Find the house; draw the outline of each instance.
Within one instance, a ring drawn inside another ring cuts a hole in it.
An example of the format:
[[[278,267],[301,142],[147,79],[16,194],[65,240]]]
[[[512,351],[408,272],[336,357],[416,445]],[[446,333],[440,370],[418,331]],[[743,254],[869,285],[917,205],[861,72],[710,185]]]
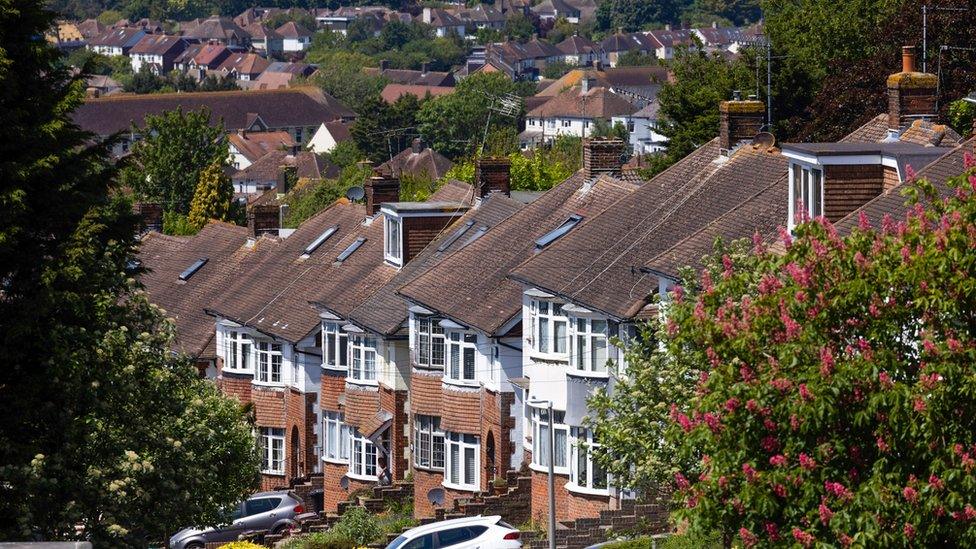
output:
[[[280,26],[275,31],[283,40],[283,52],[300,52],[304,51],[310,46],[313,32],[293,21],[289,21]]]
[[[536,96],[552,97],[556,96],[570,88],[580,86],[584,80],[590,80],[591,87],[602,86],[627,99],[639,108],[656,98],[661,85],[669,78],[668,70],[664,67],[659,65],[636,67],[619,67],[611,68],[604,66],[602,62],[594,62],[592,67],[573,69],[558,79],[548,83]]]
[[[147,33],[142,28],[128,27],[123,27],[119,28],[112,28],[89,40],[87,45],[88,49],[96,53],[109,56],[116,56],[127,55],[133,46],[141,40]]]
[[[352,138],[348,124],[341,121],[323,122],[308,141],[308,149],[318,154],[330,153],[338,143],[348,141]]]
[[[104,33],[109,28],[95,19],[94,19],[89,18],[75,25],[78,31],[85,40],[90,40]]]
[[[695,45],[693,37],[696,33],[689,29],[672,29],[670,25],[666,25],[664,29],[647,31],[643,34],[650,42],[653,46],[654,54],[657,59],[671,59],[674,55],[675,48],[683,46],[690,47]]]
[[[412,95],[420,99],[424,99],[430,97],[436,97],[449,94],[454,92],[455,88],[451,86],[437,86],[415,85],[391,83],[385,86],[380,95],[384,101],[391,104],[395,102],[404,95]]]
[[[379,34],[387,17],[390,13],[389,8],[382,6],[341,6],[334,10],[321,9],[317,11],[315,18],[319,28],[326,29],[343,34],[346,34],[349,27],[353,22],[362,19],[366,21],[368,25],[373,31],[374,36]]]
[[[255,53],[233,53],[225,59],[216,72],[224,76],[231,76],[236,79],[242,81],[252,81],[257,79],[265,70],[271,64],[267,59]]]
[[[702,43],[708,51],[719,51],[736,53],[741,45],[753,41],[753,39],[747,36],[743,29],[732,27],[719,27],[714,21],[711,27],[707,27],[692,29],[692,31],[695,35]]]
[[[292,149],[274,149],[230,176],[236,195],[254,195],[273,188],[281,195],[289,191],[288,184],[284,179],[285,175],[289,168],[293,168],[294,180],[302,179],[319,180],[325,178],[336,178],[339,174],[338,167],[309,151],[296,151]]]
[[[173,35],[159,34],[146,34],[128,51],[133,72],[139,72],[143,66],[148,66],[154,74],[163,75],[173,70],[175,62],[179,56],[187,47],[187,42],[181,37]]]
[[[281,131],[248,132],[245,128],[227,135],[230,158],[229,163],[236,170],[243,170],[271,151],[283,150],[294,154],[297,150],[297,144],[291,134]]]
[[[628,33],[618,32],[608,36],[601,42],[600,47],[604,56],[603,61],[612,67],[616,67],[620,56],[629,52],[635,52],[642,55],[652,55],[656,56],[660,46],[651,34],[637,33]]]
[[[212,122],[221,121],[228,132],[247,131],[287,131],[299,144],[309,139],[322,123],[338,120],[351,121],[356,115],[343,105],[317,88],[309,87],[297,87],[284,90],[270,90],[199,92],[190,94],[170,93],[106,97],[87,100],[72,113],[72,120],[83,129],[103,138],[122,132],[125,138],[112,150],[115,156],[123,154],[140,135],[132,130],[133,123],[139,127],[147,114],[155,115],[181,108],[185,111],[209,108]]]
[[[619,115],[611,118],[611,125],[619,123],[625,126],[629,134],[629,144],[632,151],[638,155],[653,154],[666,151],[667,147],[667,138],[659,132],[659,102],[655,99],[636,112],[628,115]]]
[[[205,44],[189,44],[185,51],[175,59],[174,66],[179,70],[191,75],[198,80],[202,80],[212,71],[217,71],[230,56],[236,51],[219,43],[207,43]]]
[[[560,18],[566,19],[569,23],[578,24],[581,18],[580,10],[565,0],[544,0],[531,8],[532,13],[539,17],[540,20],[546,22],[552,22]]]
[[[194,23],[184,32],[184,38],[199,42],[214,42],[229,46],[247,47],[250,43],[250,36],[230,18],[214,16]]]
[[[107,75],[91,75],[86,78],[86,92],[87,96],[92,98],[110,95],[121,92],[123,88],[121,84]]]
[[[465,23],[444,9],[425,7],[422,12],[421,19],[422,22],[432,27],[437,37],[444,37],[452,35],[464,37],[466,33]]]
[[[580,66],[588,66],[603,59],[603,54],[599,45],[592,41],[575,34],[568,37],[555,46],[562,54],[562,61],[568,64]]]
[[[471,8],[464,8],[456,10],[453,14],[466,25],[466,35],[470,38],[479,30],[499,30],[505,28],[507,17],[499,10],[491,5],[479,4]]]
[[[362,70],[368,74],[382,76],[387,79],[392,83],[410,85],[453,87],[456,83],[453,74],[449,72],[435,71],[430,71],[427,63],[423,64],[421,70],[403,69],[397,69],[389,68],[389,63],[385,60],[381,60],[378,67],[369,67]]]
[[[594,121],[598,119],[610,122],[612,118],[631,115],[638,110],[630,101],[604,87],[591,87],[592,81],[584,78],[581,88],[570,88],[526,114],[526,128],[519,137],[522,148],[533,148],[541,144],[549,143],[559,135],[567,135],[585,137],[590,135]]]
[[[259,77],[253,82],[242,87],[249,89],[277,89],[290,87],[296,78],[301,78],[310,76],[315,71],[315,67],[304,63],[286,62],[280,62],[276,61],[271,63]]]
[[[277,31],[270,29],[260,22],[255,22],[243,28],[250,38],[251,47],[265,55],[272,55],[283,51],[283,37]]]
[[[49,32],[45,34],[47,41],[63,51],[71,51],[85,46],[86,42],[86,38],[76,24],[64,21],[58,21]]]
[[[414,138],[410,147],[402,151],[377,168],[385,173],[390,173],[396,178],[401,180],[406,176],[418,180],[436,181],[445,176],[452,166],[452,162],[439,153],[424,145],[420,138]]]
[[[465,224],[456,233],[464,246],[399,289],[399,293],[410,302],[411,400],[415,438],[414,448],[421,448],[414,471],[415,514],[429,517],[435,509],[488,490],[493,479],[502,478],[507,471],[519,469],[526,458],[522,417],[525,407],[522,360],[524,330],[520,286],[507,278],[512,269],[573,230],[583,220],[595,216],[636,189],[636,185],[613,177],[595,176],[589,166],[490,228]],[[479,164],[479,181],[506,189],[508,164],[506,160]],[[424,453],[425,440],[432,440],[431,456]]]

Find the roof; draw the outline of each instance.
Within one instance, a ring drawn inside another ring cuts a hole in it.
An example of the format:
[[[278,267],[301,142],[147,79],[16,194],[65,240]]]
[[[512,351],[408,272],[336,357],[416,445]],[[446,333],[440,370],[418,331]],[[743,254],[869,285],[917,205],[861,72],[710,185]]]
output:
[[[565,91],[538,107],[529,112],[526,116],[539,118],[560,117],[593,118],[604,118],[608,119],[614,116],[622,116],[634,113],[638,110],[631,102],[603,87],[596,87],[585,94],[574,88]]]
[[[140,39],[130,50],[130,54],[166,55],[180,51],[186,47],[186,41],[181,37],[172,35],[158,34],[147,34]]]
[[[453,75],[449,72],[413,70],[407,69],[391,69],[369,68],[363,69],[365,73],[372,75],[380,75],[387,79],[392,83],[403,84],[431,86],[453,86],[455,82]]]
[[[246,128],[246,120],[249,113],[258,113],[271,129],[299,126],[317,126],[324,122],[354,117],[354,113],[332,97],[313,87],[297,87],[284,90],[222,91],[218,92],[170,93],[115,96],[103,98],[88,99],[72,113],[73,120],[84,130],[103,136],[128,130],[132,124],[142,125],[145,116],[151,114],[156,115],[179,108],[186,110],[195,110],[205,107],[210,109],[213,121],[222,120],[225,128],[230,131]]]
[[[145,29],[134,27],[121,27],[109,29],[101,34],[89,40],[89,46],[118,47],[127,47],[131,46],[145,34]]]
[[[228,56],[220,66],[218,70],[228,71],[235,71],[239,74],[246,74],[251,75],[263,73],[270,63],[267,59],[255,53],[234,53]]]
[[[248,34],[235,23],[232,18],[224,17],[213,17],[200,21],[185,33],[185,37],[201,40],[207,40],[211,39],[222,40],[242,40],[248,37]]]
[[[587,38],[576,35],[571,35],[555,46],[562,53],[570,55],[590,53],[595,51],[599,51],[599,45]]]
[[[385,86],[381,93],[381,97],[388,103],[393,103],[403,95],[412,95],[420,99],[424,99],[429,95],[433,97],[449,94],[455,91],[455,87],[441,86],[413,85],[406,84],[390,83]]]
[[[348,320],[363,328],[388,337],[398,332],[408,316],[408,302],[395,291],[430,269],[462,247],[467,240],[462,237],[473,227],[493,227],[519,210],[523,205],[499,193],[493,193],[483,200],[478,207],[470,210],[447,228],[420,253],[409,262],[383,287],[347,315]],[[465,233],[459,238],[454,238],[463,228]],[[470,186],[465,185],[467,191],[470,195]],[[460,185],[458,182],[449,185]]]
[[[432,180],[439,179],[444,176],[454,163],[429,147],[421,147],[418,153],[414,147],[409,147],[378,167],[382,171],[387,171],[399,177],[406,173],[416,177],[428,178]]]
[[[95,19],[86,19],[75,26],[81,34],[87,39],[91,39],[105,32],[107,28],[106,26]]]
[[[236,132],[228,135],[228,141],[240,153],[252,163],[273,150],[290,149],[297,145],[290,133],[283,131],[271,131],[267,132]]]
[[[269,39],[273,40],[282,38],[276,31],[268,28],[267,26],[260,22],[252,22],[252,23],[243,28],[243,30],[252,40],[257,39],[265,40]]]
[[[216,68],[222,61],[233,52],[228,48],[221,44],[203,44],[193,58],[194,63],[198,65],[206,66],[210,68]]]
[[[305,37],[309,37],[314,34],[303,26],[293,21],[288,21],[277,28],[276,33],[285,38],[295,39]]]
[[[656,90],[670,77],[667,68],[659,65],[652,66],[603,68],[599,70],[592,68],[580,68],[571,70],[538,93],[544,96],[555,96],[571,87],[579,86],[584,77],[594,81],[596,85],[613,89],[625,89],[629,91],[639,92],[649,98],[656,95]]]
[[[352,138],[349,125],[340,121],[334,121],[332,122],[327,122],[324,124],[329,133],[336,142],[346,141]]]
[[[338,167],[322,159],[310,151],[300,151],[294,154],[289,151],[277,149],[268,152],[256,160],[252,164],[233,175],[233,181],[266,182],[276,182],[282,165],[296,166],[298,178],[320,179],[337,177],[339,173]]]
[[[586,219],[593,218],[619,199],[631,194],[636,187],[605,176],[592,183],[585,181],[582,172],[578,172],[488,231],[400,289],[400,294],[427,308],[491,335],[496,335],[514,317],[520,314],[522,288],[507,277],[512,269],[537,252],[535,240],[565,223],[570,216],[579,215]],[[577,226],[570,234],[581,229]]]
[[[526,284],[566,298],[619,319],[631,318],[645,306],[658,286],[658,281],[639,269],[676,243],[742,203],[787,173],[787,161],[779,152],[740,146],[729,158],[720,154],[718,139],[713,139],[612,206],[603,214],[592,219],[513,270],[512,277]]]

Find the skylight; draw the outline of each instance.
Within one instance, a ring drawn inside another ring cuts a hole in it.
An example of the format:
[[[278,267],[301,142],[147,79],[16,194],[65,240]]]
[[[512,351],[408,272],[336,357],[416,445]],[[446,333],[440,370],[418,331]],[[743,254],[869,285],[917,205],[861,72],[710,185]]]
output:
[[[452,235],[437,248],[437,252],[442,252],[449,248],[452,245],[461,237],[473,226],[474,222],[473,220],[469,220]]]
[[[536,248],[541,249],[545,248],[556,240],[565,235],[579,223],[582,221],[583,217],[574,213],[561,225],[555,229],[547,233],[535,241]]]
[[[208,258],[201,258],[197,260],[181,273],[178,278],[182,281],[187,281],[191,277],[208,262]]]
[[[468,239],[463,243],[462,248],[467,246],[482,236],[487,232],[488,228],[487,226],[480,226],[474,234]]]
[[[348,246],[336,259],[336,261],[340,262],[344,261],[356,251],[367,239],[364,237],[360,237]]]
[[[314,240],[303,250],[302,257],[305,258],[309,257],[312,253],[337,231],[339,225],[335,225],[326,229],[325,231]]]

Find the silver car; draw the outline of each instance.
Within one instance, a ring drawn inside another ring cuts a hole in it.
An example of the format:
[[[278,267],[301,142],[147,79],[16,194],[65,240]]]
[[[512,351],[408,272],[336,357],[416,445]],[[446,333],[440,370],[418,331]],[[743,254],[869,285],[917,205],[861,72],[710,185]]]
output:
[[[170,549],[203,549],[208,542],[223,542],[237,540],[241,534],[248,531],[266,530],[276,534],[297,524],[295,518],[305,512],[304,504],[300,497],[289,491],[271,491],[256,493],[232,510],[230,524],[207,528],[187,528],[170,537],[169,544]]]

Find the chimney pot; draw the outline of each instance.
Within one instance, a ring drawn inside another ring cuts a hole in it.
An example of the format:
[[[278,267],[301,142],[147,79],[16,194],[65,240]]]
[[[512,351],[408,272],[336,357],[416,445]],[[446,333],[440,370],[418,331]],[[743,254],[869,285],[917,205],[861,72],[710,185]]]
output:
[[[914,46],[902,46],[902,72],[907,73],[915,72],[915,57]]]
[[[670,23],[669,23],[665,25],[665,30],[667,31],[671,31],[672,29],[672,27]]]
[[[429,69],[429,63],[423,63],[421,67],[421,71],[423,75],[426,75],[428,73]]]
[[[379,62],[379,67],[381,72],[386,71],[388,67],[389,63],[388,60],[384,59]]]
[[[733,93],[733,100],[736,101],[740,101],[742,100],[741,91],[739,90],[734,90]]]
[[[902,71],[891,75],[887,78],[887,88],[889,99],[889,134],[891,138],[897,138],[901,131],[915,121],[921,119],[933,119],[937,116],[936,103],[936,92],[938,85],[938,77],[933,74],[916,72],[915,63],[915,52],[913,46],[903,46],[902,51]]]
[[[419,154],[423,150],[423,146],[421,138],[414,138],[411,143],[412,152],[415,154]]]

